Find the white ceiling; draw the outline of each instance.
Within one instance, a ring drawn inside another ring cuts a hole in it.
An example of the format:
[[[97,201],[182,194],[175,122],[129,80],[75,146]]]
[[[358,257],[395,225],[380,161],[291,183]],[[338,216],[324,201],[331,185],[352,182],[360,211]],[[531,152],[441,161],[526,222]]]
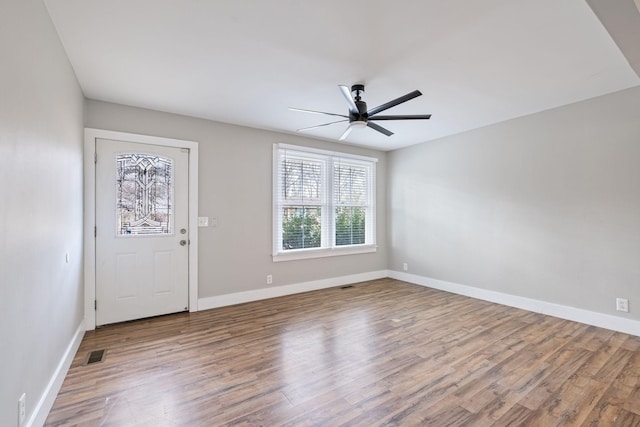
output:
[[[348,109],[336,85],[366,84],[364,99],[371,108],[418,88],[424,95],[385,112],[389,114],[433,114],[430,121],[378,122],[396,134],[388,138],[370,129],[355,129],[346,142],[384,150],[396,149],[638,85],[640,80],[585,0],[399,0],[327,0],[312,2],[293,0],[108,0],[45,0],[85,95],[90,98],[283,132],[332,121],[332,117],[288,111],[287,106],[346,114]],[[309,131],[305,135],[336,141],[347,125],[341,123]]]

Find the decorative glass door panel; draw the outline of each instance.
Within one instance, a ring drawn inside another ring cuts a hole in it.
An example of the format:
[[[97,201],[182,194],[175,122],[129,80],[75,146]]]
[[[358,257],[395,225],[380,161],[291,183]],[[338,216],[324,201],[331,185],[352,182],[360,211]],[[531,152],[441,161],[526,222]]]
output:
[[[139,153],[130,153],[116,155],[117,170],[116,209],[116,235],[121,236],[173,234],[173,160],[156,155]]]

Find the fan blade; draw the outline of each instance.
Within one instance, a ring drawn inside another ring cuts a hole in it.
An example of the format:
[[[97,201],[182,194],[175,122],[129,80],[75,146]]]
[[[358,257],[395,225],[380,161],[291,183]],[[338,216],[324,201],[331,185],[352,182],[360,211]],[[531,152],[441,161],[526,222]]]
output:
[[[316,111],[312,110],[301,109],[292,107],[287,108],[291,111],[303,112],[308,113],[318,114],[334,116],[348,118],[348,116],[341,114],[332,113]]]
[[[351,132],[352,130],[352,126],[348,126],[346,130],[343,133],[339,139],[339,141],[342,141],[346,139]]]
[[[358,113],[358,109],[352,97],[349,87],[343,85],[339,85],[339,88],[341,92],[347,101],[349,105],[349,109],[351,113],[356,114]]]
[[[377,131],[386,135],[386,136],[390,136],[394,133],[390,131],[383,127],[371,122],[367,122],[367,126]]]
[[[431,115],[429,114],[425,114],[427,115],[383,115],[379,116],[369,117],[368,120],[407,120],[426,119],[430,119]]]
[[[309,130],[326,126],[333,124],[347,121],[347,119],[343,119],[345,120],[341,120],[327,123],[319,125],[309,127],[298,129],[296,130],[299,131],[305,131]]]
[[[403,96],[388,102],[372,109],[368,111],[368,116],[370,117],[378,113],[410,100],[417,97],[422,95],[421,91],[416,90]]]

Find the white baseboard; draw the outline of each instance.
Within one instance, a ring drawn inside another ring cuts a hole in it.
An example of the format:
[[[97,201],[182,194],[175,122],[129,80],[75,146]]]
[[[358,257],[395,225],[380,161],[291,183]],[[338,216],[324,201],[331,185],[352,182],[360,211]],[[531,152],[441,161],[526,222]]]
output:
[[[217,296],[201,298],[198,301],[198,310],[203,310],[226,306],[294,294],[344,285],[359,282],[384,278],[388,277],[388,270],[375,271],[312,281],[288,285],[241,292]]]
[[[390,270],[388,277],[412,283],[423,286],[441,290],[517,308],[604,328],[633,335],[640,336],[640,321],[634,320],[572,307],[514,295],[474,287],[406,273]]]
[[[76,354],[84,335],[85,331],[84,322],[81,322],[58,365],[34,410],[31,416],[25,424],[26,427],[38,427],[44,424],[56,398],[72,362]]]

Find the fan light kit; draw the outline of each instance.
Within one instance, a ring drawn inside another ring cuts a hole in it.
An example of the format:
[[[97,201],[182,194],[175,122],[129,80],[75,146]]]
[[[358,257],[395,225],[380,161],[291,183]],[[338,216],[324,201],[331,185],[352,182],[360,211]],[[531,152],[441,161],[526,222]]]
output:
[[[353,128],[360,128],[369,127],[387,136],[393,135],[393,132],[373,122],[379,120],[425,120],[430,119],[431,114],[419,115],[376,115],[379,113],[400,104],[422,95],[420,91],[416,90],[372,109],[367,110],[366,102],[362,101],[361,94],[364,93],[364,84],[355,84],[351,86],[351,90],[346,86],[340,84],[339,88],[341,92],[348,104],[349,110],[349,115],[301,109],[290,107],[288,110],[308,113],[319,114],[343,118],[343,119],[319,125],[298,129],[298,131],[306,131],[342,122],[349,122],[348,126],[339,139],[341,141],[347,138]]]

